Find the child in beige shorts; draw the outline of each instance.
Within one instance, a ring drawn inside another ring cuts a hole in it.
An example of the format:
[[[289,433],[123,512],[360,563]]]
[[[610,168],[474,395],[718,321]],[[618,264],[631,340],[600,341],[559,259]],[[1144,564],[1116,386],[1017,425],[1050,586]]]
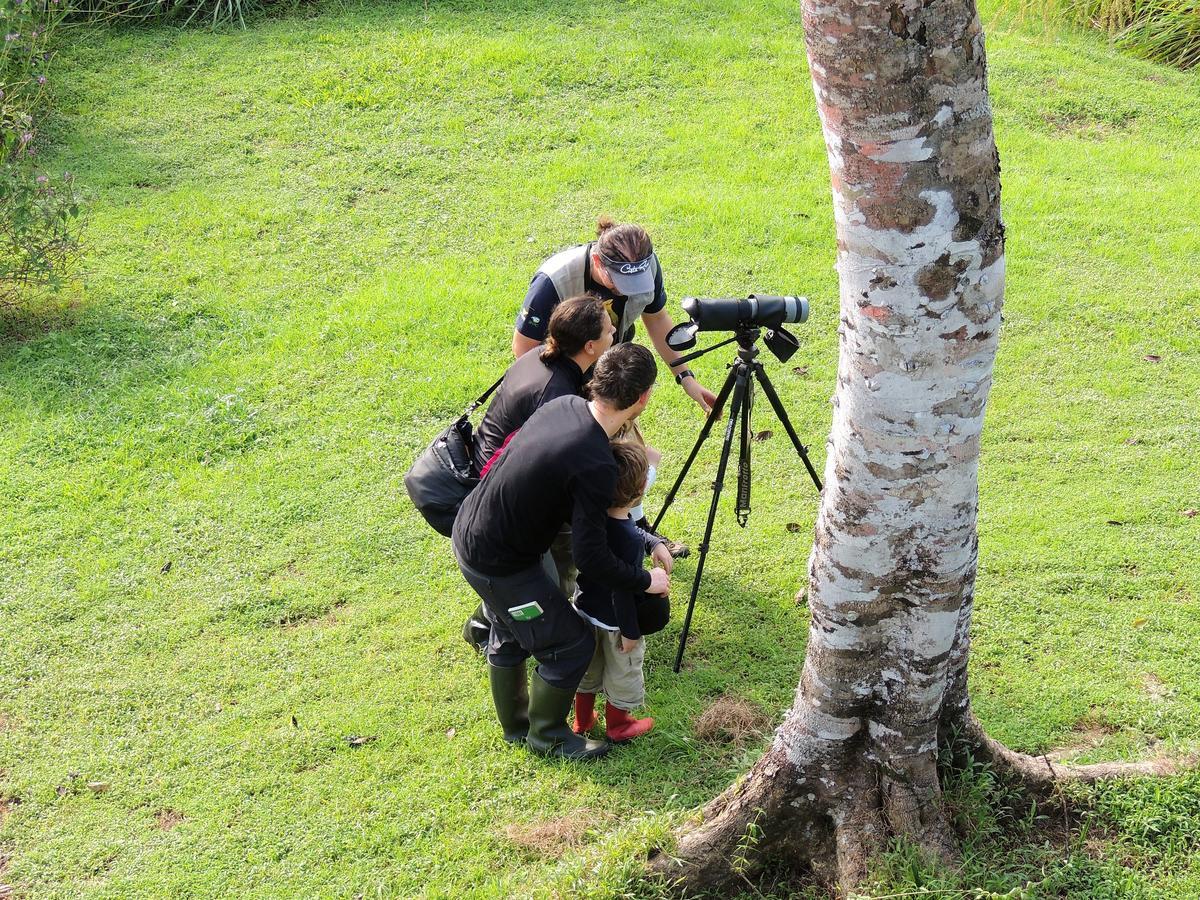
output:
[[[595,698],[600,691],[606,696],[605,723],[607,737],[614,742],[626,742],[651,730],[653,718],[635,718],[631,712],[644,704],[645,695],[643,665],[645,650],[644,635],[663,629],[669,618],[669,602],[666,597],[616,590],[581,573],[575,598],[576,610],[595,627],[596,647],[592,662],[576,691],[574,731],[584,735],[596,725]],[[618,470],[616,494],[606,522],[609,548],[617,558],[639,567],[648,553],[669,571],[673,561],[663,539],[646,533],[631,520],[630,511],[640,500],[646,486],[647,458],[645,449],[638,443],[616,441],[611,446]]]

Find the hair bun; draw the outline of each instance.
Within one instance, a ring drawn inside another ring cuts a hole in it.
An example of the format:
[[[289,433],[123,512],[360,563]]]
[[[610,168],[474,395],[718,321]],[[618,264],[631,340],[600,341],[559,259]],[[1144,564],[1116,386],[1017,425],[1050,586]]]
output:
[[[609,215],[603,214],[597,218],[597,237],[601,236],[607,231],[617,226],[618,223]]]
[[[543,362],[548,363],[558,357],[561,351],[555,338],[551,335],[547,334],[544,340],[542,348],[539,353],[539,359]]]

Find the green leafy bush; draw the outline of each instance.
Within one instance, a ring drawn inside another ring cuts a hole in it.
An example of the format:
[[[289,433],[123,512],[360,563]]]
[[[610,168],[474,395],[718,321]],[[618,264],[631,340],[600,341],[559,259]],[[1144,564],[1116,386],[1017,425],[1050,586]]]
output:
[[[77,189],[69,173],[55,179],[40,169],[36,161],[37,124],[45,105],[48,64],[52,58],[51,37],[64,16],[61,0],[0,0],[0,31],[4,34],[0,51],[0,302],[12,302],[22,289],[32,284],[58,285],[77,250],[80,207]]]
[[[0,203],[3,207],[0,229],[4,243],[0,253],[0,302],[13,302],[23,288],[33,284],[60,285],[78,248],[78,225],[80,206],[75,184],[67,172],[56,184],[52,184],[49,177],[19,160],[4,162],[0,175]]]
[[[1190,68],[1200,62],[1200,0],[1076,0],[1079,18],[1108,31],[1119,45],[1140,55],[1175,65],[1181,68]]]

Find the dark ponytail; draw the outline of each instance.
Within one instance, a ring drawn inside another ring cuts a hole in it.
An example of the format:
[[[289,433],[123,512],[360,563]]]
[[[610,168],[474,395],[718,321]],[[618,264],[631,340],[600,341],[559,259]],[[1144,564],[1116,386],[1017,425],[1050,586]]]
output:
[[[539,357],[545,364],[561,357],[572,357],[582,351],[587,342],[601,338],[605,319],[608,315],[604,302],[590,295],[583,295],[562,301],[555,307],[548,324],[547,336]]]

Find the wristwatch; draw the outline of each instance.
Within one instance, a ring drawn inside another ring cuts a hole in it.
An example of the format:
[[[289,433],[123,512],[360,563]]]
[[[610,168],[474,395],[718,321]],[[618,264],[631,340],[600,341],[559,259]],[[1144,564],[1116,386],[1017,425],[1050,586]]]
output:
[[[675,379],[676,383],[681,385],[684,379],[691,377],[695,377],[694,373],[689,369],[685,369],[675,374]]]

